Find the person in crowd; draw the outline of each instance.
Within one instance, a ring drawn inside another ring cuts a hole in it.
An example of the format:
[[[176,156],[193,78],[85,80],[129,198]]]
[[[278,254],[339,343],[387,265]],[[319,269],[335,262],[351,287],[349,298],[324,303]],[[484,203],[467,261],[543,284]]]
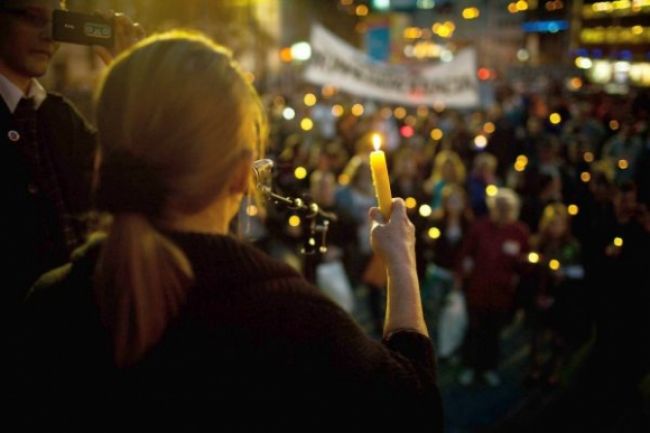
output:
[[[97,94],[97,119],[101,155],[98,174],[98,204],[113,217],[107,234],[95,236],[75,254],[72,262],[43,276],[32,290],[26,304],[22,359],[23,394],[29,427],[62,430],[92,429],[262,431],[353,431],[374,430],[442,432],[442,412],[432,345],[427,335],[415,271],[414,232],[401,199],[394,199],[390,220],[384,221],[377,208],[370,209],[372,250],[388,265],[387,313],[382,343],[369,338],[351,318],[290,268],[228,234],[229,224],[251,184],[252,161],[263,156],[266,122],[257,94],[227,50],[198,35],[176,31],[147,38],[116,60],[106,72]]]
[[[643,205],[638,203],[636,186],[630,182],[615,189],[613,196],[615,217],[613,223],[604,224],[601,218],[599,229],[610,239],[608,243],[592,242],[594,266],[586,269],[588,297],[583,298],[580,305],[593,309],[593,331],[590,339],[573,352],[570,360],[561,373],[559,387],[553,387],[552,392],[534,395],[491,431],[499,433],[565,431],[607,432],[612,431],[642,432],[648,430],[647,401],[647,385],[650,378],[650,357],[645,342],[650,340],[648,319],[650,302],[647,288],[650,284],[650,275],[646,253],[650,247],[650,227],[643,223],[648,220]],[[601,199],[603,190],[609,189],[601,185],[594,189]],[[577,320],[573,311],[570,320]]]
[[[611,240],[610,235],[615,221],[614,208],[612,203],[615,189],[613,185],[613,175],[608,169],[609,165],[597,164],[592,164],[590,174],[591,178],[587,185],[586,190],[582,192],[579,204],[579,213],[573,221],[573,232],[583,247],[583,263],[585,267],[588,285],[598,284],[598,280],[593,277],[600,266],[600,262],[602,258],[602,252]]]
[[[309,190],[311,198],[323,208],[330,209],[334,206],[335,202],[336,179],[332,168],[333,156],[324,150],[326,149],[320,149],[316,158],[317,160],[316,168],[309,177]]]
[[[523,135],[519,143],[517,143],[519,149],[518,153],[527,155],[532,162],[536,162],[538,159],[538,151],[542,142],[547,139],[547,135],[545,134],[543,120],[537,115],[531,114],[522,126]]]
[[[601,121],[594,116],[590,111],[594,110],[594,105],[588,101],[573,100],[569,102],[569,112],[570,116],[564,124],[561,133],[562,141],[566,141],[572,136],[582,136],[589,143],[594,145],[602,143],[605,136],[605,129]]]
[[[456,184],[450,184],[445,186],[441,192],[442,197],[441,212],[433,214],[427,230],[422,233],[421,243],[425,245],[425,256],[430,264],[427,268],[427,277],[423,290],[423,295],[425,299],[425,308],[428,309],[427,320],[430,324],[431,333],[435,328],[443,301],[448,293],[452,290],[456,280],[455,273],[458,268],[463,241],[471,226],[473,218],[467,202],[467,195],[463,188]]]
[[[337,213],[341,218],[343,224],[348,226],[351,230],[346,230],[351,236],[347,243],[354,246],[354,252],[350,252],[351,260],[350,273],[353,280],[359,282],[364,265],[372,253],[368,239],[370,223],[367,213],[367,209],[375,204],[376,200],[374,196],[371,173],[368,160],[358,155],[352,158],[344,170],[345,184],[338,188],[335,194],[335,208]]]
[[[618,133],[605,142],[602,151],[602,158],[610,162],[611,166],[615,168],[615,182],[620,184],[626,181],[633,180],[636,174],[637,166],[638,162],[642,155],[644,146],[641,138],[636,132],[636,126],[631,118],[622,122]]]
[[[91,176],[96,145],[94,130],[67,99],[45,90],[37,79],[45,74],[51,61],[59,46],[52,38],[52,16],[54,9],[65,8],[65,2],[56,0],[0,0],[0,141],[2,168],[2,195],[11,209],[2,213],[3,242],[12,246],[12,253],[3,260],[2,271],[6,278],[2,296],[3,304],[11,309],[17,306],[37,277],[47,270],[65,263],[73,249],[83,243],[85,227],[83,215],[91,209]],[[116,30],[115,46],[111,53],[104,48],[97,50],[106,63],[142,35],[141,28],[122,15],[113,18]]]
[[[474,136],[468,127],[466,120],[459,111],[452,110],[448,110],[444,119],[441,123],[441,127],[445,132],[445,136],[443,140],[443,149],[448,150],[452,150],[459,155],[461,159],[466,166],[471,162],[473,155],[472,149],[470,146]]]
[[[422,180],[420,176],[420,169],[419,169],[417,152],[410,148],[405,147],[394,154],[393,162],[391,172],[393,179],[391,183],[391,190],[394,195],[400,197],[414,197],[419,203],[423,194],[421,184]]]
[[[485,150],[495,156],[499,162],[497,176],[503,179],[507,178],[508,170],[514,162],[517,155],[517,148],[512,144],[516,142],[515,130],[514,126],[505,114],[502,105],[496,103],[490,107],[487,113],[487,119],[494,126],[494,130],[489,136],[489,140]],[[484,126],[480,129],[484,132]]]
[[[452,184],[461,185],[465,185],[466,172],[465,167],[458,154],[450,150],[442,150],[436,156],[431,174],[424,184],[424,189],[427,194],[431,196],[431,207],[435,212],[441,208],[442,198],[442,191],[445,186]]]
[[[489,185],[496,185],[497,179],[495,174],[498,162],[496,158],[491,154],[483,152],[476,155],[473,162],[472,171],[467,183],[467,187],[469,196],[470,204],[473,212],[477,217],[481,217],[487,214],[488,210],[486,200],[486,187]]]
[[[532,367],[528,377],[533,381],[557,384],[560,372],[564,365],[568,354],[578,348],[586,339],[588,333],[585,308],[586,294],[583,290],[584,269],[581,262],[581,250],[579,242],[571,235],[570,218],[566,206],[560,203],[546,205],[539,224],[539,234],[531,239],[531,247],[537,255],[534,260],[536,267],[534,274],[537,285],[537,295],[535,301],[536,310],[531,349]],[[544,342],[550,340],[548,353],[544,353]]]
[[[470,385],[478,372],[490,386],[500,385],[500,379],[497,373],[500,331],[507,323],[514,305],[516,289],[528,249],[528,228],[517,220],[520,207],[519,197],[511,190],[506,188],[500,188],[496,194],[488,199],[490,215],[475,222],[466,237],[460,257],[459,273],[465,277],[463,287],[466,297],[469,319],[469,329],[466,337],[464,362],[466,367],[461,373],[459,380],[463,385]]]
[[[526,223],[529,227],[538,227],[544,210],[549,204],[562,202],[562,184],[561,179],[557,172],[543,172],[529,177],[526,179],[534,183],[526,196],[522,205],[521,220]]]

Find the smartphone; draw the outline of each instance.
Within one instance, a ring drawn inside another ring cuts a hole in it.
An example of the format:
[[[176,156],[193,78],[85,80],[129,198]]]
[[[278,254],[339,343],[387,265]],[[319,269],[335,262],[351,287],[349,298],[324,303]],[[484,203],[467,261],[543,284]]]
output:
[[[114,43],[114,31],[113,24],[100,16],[67,11],[58,9],[53,12],[52,22],[53,34],[53,39],[57,41],[85,45],[100,45],[108,48],[112,48]]]

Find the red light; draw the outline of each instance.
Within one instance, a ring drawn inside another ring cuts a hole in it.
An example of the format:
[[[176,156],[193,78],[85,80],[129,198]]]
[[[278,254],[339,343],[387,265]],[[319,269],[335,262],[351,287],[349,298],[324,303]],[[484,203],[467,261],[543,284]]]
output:
[[[487,68],[486,68],[483,67],[478,69],[477,74],[479,79],[484,81],[490,79],[492,74],[491,75],[491,71]]]
[[[408,138],[412,137],[414,135],[414,131],[413,127],[406,125],[407,126],[403,126],[400,128],[400,132],[403,137]]]

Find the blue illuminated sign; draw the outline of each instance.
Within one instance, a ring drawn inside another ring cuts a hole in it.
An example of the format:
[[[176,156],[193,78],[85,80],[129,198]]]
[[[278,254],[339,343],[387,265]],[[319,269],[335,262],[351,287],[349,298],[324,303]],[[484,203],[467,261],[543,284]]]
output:
[[[524,23],[522,27],[525,32],[534,33],[555,33],[559,31],[567,30],[569,26],[568,21],[564,20],[550,20],[546,21],[533,21]]]

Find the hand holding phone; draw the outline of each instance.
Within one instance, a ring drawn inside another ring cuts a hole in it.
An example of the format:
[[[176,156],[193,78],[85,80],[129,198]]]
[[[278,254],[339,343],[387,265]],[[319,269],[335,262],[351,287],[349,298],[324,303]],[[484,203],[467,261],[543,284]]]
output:
[[[58,9],[53,11],[53,39],[57,41],[85,45],[96,45],[105,47],[109,49],[113,49],[115,43],[113,22],[108,20],[100,15],[93,15],[67,11]]]
[[[112,12],[92,14],[85,14],[60,10],[55,10],[53,16],[53,38],[58,41],[86,45],[92,45],[96,54],[108,65],[119,54],[146,36],[143,29],[138,23],[134,23],[129,17],[123,14]]]

